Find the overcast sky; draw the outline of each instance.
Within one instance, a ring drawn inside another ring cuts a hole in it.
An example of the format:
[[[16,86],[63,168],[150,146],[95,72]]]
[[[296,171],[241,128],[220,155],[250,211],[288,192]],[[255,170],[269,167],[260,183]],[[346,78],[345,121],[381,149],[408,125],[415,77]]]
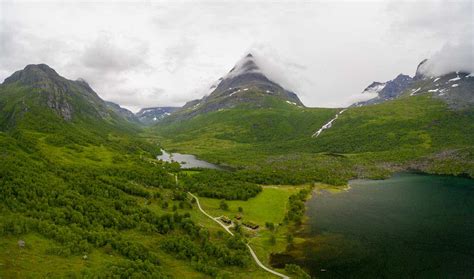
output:
[[[85,78],[103,99],[115,102],[134,111],[143,107],[173,105],[182,105],[187,101],[202,97],[209,85],[228,72],[239,59],[250,51],[273,66],[270,76],[285,87],[296,92],[308,107],[338,107],[349,105],[370,82],[391,80],[400,73],[413,75],[419,62],[425,58],[433,58],[429,70],[436,74],[457,70],[473,71],[474,11],[472,1],[315,1],[311,2],[229,1],[200,2],[172,1],[122,3],[110,2],[8,2],[0,0],[0,81],[29,64],[46,63],[68,79]]]

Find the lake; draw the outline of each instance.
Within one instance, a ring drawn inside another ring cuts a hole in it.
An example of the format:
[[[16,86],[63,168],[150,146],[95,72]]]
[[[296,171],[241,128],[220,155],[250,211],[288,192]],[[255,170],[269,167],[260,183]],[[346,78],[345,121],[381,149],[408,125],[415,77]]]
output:
[[[307,203],[308,222],[302,235],[308,240],[302,244],[296,244],[294,249],[287,251],[292,257],[292,261],[304,266],[311,271],[311,275],[323,278],[474,278],[474,180],[465,178],[414,174],[398,174],[389,179],[376,181],[358,180],[350,181],[350,190],[333,194],[322,191],[317,192]]]
[[[197,159],[194,155],[187,154],[173,153],[169,153],[162,149],[162,151],[161,149],[162,155],[157,156],[157,160],[162,160],[168,162],[178,162],[180,165],[182,169],[197,168],[201,168],[220,169],[218,166],[208,162],[201,160]]]

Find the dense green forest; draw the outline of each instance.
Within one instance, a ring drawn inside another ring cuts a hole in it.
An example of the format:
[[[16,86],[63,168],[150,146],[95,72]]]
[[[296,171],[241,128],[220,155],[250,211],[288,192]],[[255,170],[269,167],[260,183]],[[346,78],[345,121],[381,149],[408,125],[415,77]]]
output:
[[[155,159],[160,149],[156,142],[139,136],[143,128],[127,122],[110,112],[104,113],[105,117],[98,117],[83,99],[72,100],[78,115],[70,121],[63,120],[53,111],[45,107],[45,95],[40,91],[23,86],[0,86],[0,104],[2,111],[0,119],[0,232],[3,239],[0,243],[1,277],[9,278],[27,276],[80,277],[163,278],[174,277],[172,268],[163,265],[163,261],[175,261],[179,265],[187,265],[192,271],[189,275],[204,274],[214,277],[225,276],[231,273],[228,268],[254,268],[243,239],[217,234],[213,230],[195,222],[201,218],[193,217],[194,204],[185,191],[207,191],[198,187],[207,183],[206,176],[185,188],[176,184],[175,175],[180,172],[179,165],[160,162]],[[218,196],[230,199],[247,199],[258,194],[261,189],[257,184],[245,183],[242,189],[236,180],[229,180]],[[53,259],[54,265],[34,265],[34,258],[17,261],[26,253],[46,259]],[[99,255],[106,255],[112,258],[102,265],[94,259]],[[70,267],[76,258],[81,260],[85,265]],[[18,241],[24,241],[24,247],[11,248]],[[62,265],[60,259],[68,259]],[[233,176],[227,172],[223,177]]]
[[[60,164],[51,161],[41,149],[35,148],[34,139],[20,141],[2,132],[0,139],[2,147],[0,166],[0,212],[0,233],[4,236],[12,235],[20,237],[32,233],[37,233],[48,239],[54,240],[55,245],[47,249],[47,253],[64,257],[89,254],[95,249],[103,249],[121,255],[123,259],[110,265],[103,270],[83,270],[85,275],[94,275],[115,274],[114,270],[122,270],[121,277],[145,275],[149,277],[165,277],[169,274],[161,269],[159,256],[138,241],[129,241],[121,232],[136,230],[146,235],[159,234],[167,236],[162,244],[162,249],[178,258],[191,261],[193,266],[197,270],[214,276],[218,274],[220,266],[248,266],[249,255],[231,239],[214,242],[205,241],[204,236],[210,237],[208,230],[198,225],[190,219],[189,213],[178,213],[176,207],[190,209],[193,205],[181,188],[176,188],[174,178],[169,172],[173,167],[155,165],[139,157],[145,155],[145,150],[136,150],[120,160],[122,147],[116,151],[113,164],[103,166],[92,158],[88,161],[79,157],[77,164]],[[143,198],[149,203],[170,204],[169,208],[160,214],[141,205],[138,198]],[[81,145],[70,149],[76,151]]]
[[[201,196],[215,198],[221,198],[229,200],[246,200],[249,198],[254,197],[262,191],[261,186],[246,181],[246,177],[235,172],[227,172],[215,170],[201,170],[198,174],[188,175],[185,173],[179,177],[184,188]]]

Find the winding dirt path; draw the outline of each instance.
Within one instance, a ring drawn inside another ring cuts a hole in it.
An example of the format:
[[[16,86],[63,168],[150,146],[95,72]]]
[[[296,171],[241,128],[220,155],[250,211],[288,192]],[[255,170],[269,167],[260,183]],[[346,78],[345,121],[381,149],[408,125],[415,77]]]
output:
[[[286,275],[280,273],[268,268],[264,265],[261,263],[256,254],[249,244],[246,244],[254,260],[257,264],[260,267],[266,271],[271,273],[284,279],[288,279],[291,278]],[[219,224],[222,227],[231,235],[234,236],[234,235],[229,229],[229,228],[219,221],[218,220],[217,218],[213,217],[203,210],[200,204],[199,200],[196,196],[189,192],[187,193],[195,199],[199,209],[202,213]]]

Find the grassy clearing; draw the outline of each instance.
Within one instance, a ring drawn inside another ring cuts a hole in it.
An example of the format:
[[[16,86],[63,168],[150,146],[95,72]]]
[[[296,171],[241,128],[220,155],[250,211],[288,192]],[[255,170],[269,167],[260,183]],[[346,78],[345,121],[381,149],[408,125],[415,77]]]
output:
[[[236,200],[234,201],[225,201],[229,206],[229,210],[225,211],[219,208],[220,200],[210,198],[200,197],[202,208],[214,216],[220,216],[225,215],[232,219],[236,215],[241,214],[243,220],[247,220],[264,227],[266,222],[272,222],[276,224],[282,223],[285,215],[289,196],[292,194],[297,192],[301,187],[297,186],[264,186],[262,192],[255,197],[245,201]],[[243,212],[239,213],[238,208],[243,207]]]
[[[250,221],[257,224],[261,227],[255,231],[244,229],[250,238],[250,244],[259,258],[265,265],[269,266],[269,261],[271,253],[281,252],[285,250],[287,245],[287,237],[290,227],[283,222],[287,209],[289,197],[305,186],[264,186],[262,192],[255,197],[245,201],[226,201],[229,206],[228,212],[219,208],[220,200],[208,198],[200,197],[201,204],[204,210],[214,216],[220,216],[224,215],[235,220],[234,216],[240,214],[242,215],[242,220]],[[267,221],[275,224],[275,230],[271,231],[264,226]],[[243,213],[238,212],[239,206],[243,208]],[[295,243],[301,241],[298,239],[294,239]],[[270,241],[273,235],[275,242]]]
[[[123,258],[113,253],[108,254],[100,249],[95,249],[90,253],[87,254],[87,260],[84,260],[80,255],[65,257],[49,254],[48,249],[56,247],[60,247],[54,241],[48,240],[36,234],[30,234],[21,236],[5,236],[0,239],[0,278],[64,278],[76,274],[80,274],[81,271],[88,269],[93,270],[97,270],[102,268],[108,264]],[[25,241],[26,245],[25,248],[19,248],[17,241],[21,239]]]

